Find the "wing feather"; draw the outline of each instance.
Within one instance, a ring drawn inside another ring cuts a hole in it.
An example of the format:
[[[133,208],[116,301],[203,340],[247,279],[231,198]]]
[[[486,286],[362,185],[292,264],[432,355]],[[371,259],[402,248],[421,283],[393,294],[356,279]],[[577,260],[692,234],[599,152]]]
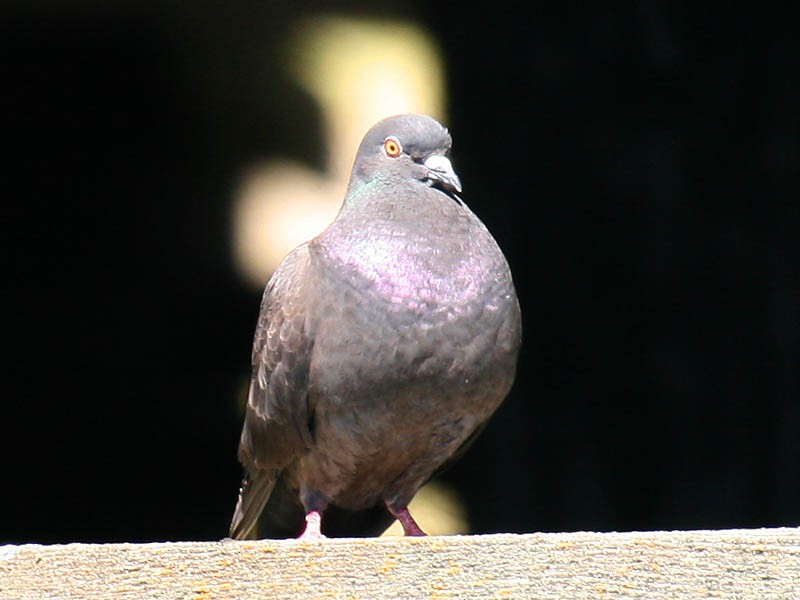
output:
[[[259,515],[268,501],[280,473],[312,444],[309,422],[308,376],[313,338],[307,327],[309,307],[314,295],[308,293],[311,276],[308,247],[303,244],[286,257],[268,283],[263,296],[252,350],[252,374],[238,456],[246,471],[230,528],[230,535],[237,540],[253,535]]]

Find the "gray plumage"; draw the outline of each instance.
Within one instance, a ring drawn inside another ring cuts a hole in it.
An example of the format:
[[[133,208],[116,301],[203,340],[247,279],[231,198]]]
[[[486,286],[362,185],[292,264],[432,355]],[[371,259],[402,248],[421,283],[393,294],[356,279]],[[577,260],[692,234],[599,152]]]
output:
[[[315,510],[323,514],[323,529],[329,536],[378,534],[406,507],[421,486],[463,451],[508,393],[513,380],[520,341],[520,313],[511,275],[503,254],[483,224],[458,197],[460,183],[446,158],[452,140],[445,128],[428,116],[404,115],[380,121],[365,136],[358,151],[344,203],[334,222],[321,234],[288,254],[270,280],[263,295],[252,353],[252,375],[239,451],[246,473],[229,533],[234,538],[292,536],[303,531],[303,516]]]

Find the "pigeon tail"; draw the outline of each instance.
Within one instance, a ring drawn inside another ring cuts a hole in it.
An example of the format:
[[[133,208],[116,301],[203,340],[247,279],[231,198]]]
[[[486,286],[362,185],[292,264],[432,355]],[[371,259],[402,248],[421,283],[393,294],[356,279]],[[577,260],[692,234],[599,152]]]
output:
[[[242,484],[230,528],[230,537],[234,539],[256,539],[258,518],[268,501],[276,481],[275,473],[267,471],[256,471],[245,476]]]

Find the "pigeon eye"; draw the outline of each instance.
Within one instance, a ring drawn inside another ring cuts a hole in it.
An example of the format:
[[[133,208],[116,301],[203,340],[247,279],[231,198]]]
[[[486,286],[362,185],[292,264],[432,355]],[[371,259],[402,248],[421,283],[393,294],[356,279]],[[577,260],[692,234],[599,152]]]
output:
[[[402,148],[398,140],[394,137],[389,137],[385,139],[383,146],[385,153],[389,156],[394,158],[400,155],[402,151]]]

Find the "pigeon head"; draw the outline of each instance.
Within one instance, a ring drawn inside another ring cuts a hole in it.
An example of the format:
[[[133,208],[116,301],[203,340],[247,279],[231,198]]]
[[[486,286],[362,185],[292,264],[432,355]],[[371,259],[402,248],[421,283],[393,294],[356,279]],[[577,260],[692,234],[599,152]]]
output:
[[[451,138],[446,128],[430,116],[407,114],[387,118],[379,122],[368,131],[359,148],[354,164],[350,183],[351,189],[375,182],[396,185],[423,185],[437,188],[451,196],[461,191],[461,184],[447,156],[451,145]]]

